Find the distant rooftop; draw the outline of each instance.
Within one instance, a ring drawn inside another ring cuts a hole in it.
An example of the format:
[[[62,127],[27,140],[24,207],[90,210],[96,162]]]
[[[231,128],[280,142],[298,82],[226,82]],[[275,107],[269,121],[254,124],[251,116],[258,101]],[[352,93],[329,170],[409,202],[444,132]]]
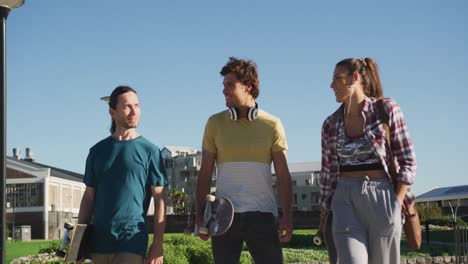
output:
[[[26,165],[31,166],[38,169],[49,168],[51,169],[50,174],[51,176],[75,181],[82,181],[83,179],[83,175],[78,173],[59,168],[39,163],[32,161],[27,160],[17,159],[16,158],[7,156],[7,160],[9,160],[13,162],[17,162]]]
[[[190,147],[182,146],[164,146],[161,150],[162,152],[165,148],[166,149],[170,152],[173,157],[179,155],[179,153],[194,154],[196,154],[198,150]]]
[[[416,197],[416,201],[418,202],[431,201],[448,200],[461,199],[467,199],[468,197],[468,185],[463,185],[459,186],[445,187],[435,188]]]

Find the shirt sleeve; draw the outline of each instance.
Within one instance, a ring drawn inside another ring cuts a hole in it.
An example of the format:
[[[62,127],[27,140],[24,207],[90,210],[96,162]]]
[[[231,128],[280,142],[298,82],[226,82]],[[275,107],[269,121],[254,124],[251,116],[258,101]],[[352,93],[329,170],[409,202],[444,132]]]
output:
[[[321,173],[319,181],[320,191],[319,203],[322,209],[326,209],[330,208],[329,203],[330,203],[329,199],[332,193],[331,188],[330,162],[330,149],[328,146],[328,135],[327,122],[325,121],[322,127],[321,138],[321,151],[322,155],[321,160]]]
[[[288,148],[285,131],[283,126],[280,120],[279,119],[276,123],[274,133],[273,144],[272,148],[272,152],[282,151],[287,149]]]
[[[416,157],[414,148],[408,128],[403,114],[398,104],[394,100],[389,100],[384,104],[386,109],[385,109],[389,114],[389,124],[391,148],[396,159],[399,168],[398,179],[400,181],[409,184],[413,184],[416,176]]]
[[[95,187],[96,175],[95,176],[94,165],[94,161],[93,152],[94,151],[90,150],[86,160],[86,165],[85,172],[83,180],[86,186],[91,187]]]
[[[166,186],[168,185],[167,174],[164,165],[163,159],[159,149],[155,147],[154,151],[153,151],[149,160],[149,165],[148,180],[150,185],[153,186]]]
[[[217,150],[215,142],[215,126],[213,118],[209,118],[205,127],[202,145],[202,149],[211,153],[217,153]]]

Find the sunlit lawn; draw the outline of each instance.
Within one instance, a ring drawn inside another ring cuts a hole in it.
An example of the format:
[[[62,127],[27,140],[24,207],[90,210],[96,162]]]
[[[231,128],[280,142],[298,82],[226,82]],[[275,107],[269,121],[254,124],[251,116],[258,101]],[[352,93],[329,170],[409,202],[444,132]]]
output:
[[[325,247],[317,247],[312,244],[312,237],[316,232],[316,230],[295,230],[293,239],[290,243],[284,244],[284,248],[283,253],[286,263],[306,261],[327,261],[327,255]],[[23,256],[33,255],[37,254],[40,249],[49,247],[52,242],[60,243],[60,241],[37,240],[29,242],[7,242],[6,247],[6,263],[10,263],[14,259]],[[409,250],[403,240],[401,254],[405,257],[430,256],[441,256],[454,254],[451,246],[429,245],[423,244],[422,250],[415,252]],[[185,246],[190,246],[190,244],[207,244],[204,246],[210,247],[210,241],[202,241],[194,237],[189,237],[182,234],[165,234],[165,244],[168,248],[177,249],[178,246],[174,244],[172,246],[170,241],[181,238]],[[431,231],[431,241],[435,241],[441,239],[451,241],[452,231]],[[150,235],[150,242],[152,239],[152,235]]]
[[[13,260],[20,257],[25,256],[37,254],[40,249],[48,247],[53,241],[41,240],[34,240],[30,242],[7,242],[6,245],[6,263],[10,263]]]

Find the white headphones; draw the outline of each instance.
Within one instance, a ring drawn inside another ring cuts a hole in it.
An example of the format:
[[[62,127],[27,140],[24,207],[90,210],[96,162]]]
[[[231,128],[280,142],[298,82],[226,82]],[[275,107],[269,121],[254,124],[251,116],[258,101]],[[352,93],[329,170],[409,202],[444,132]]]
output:
[[[250,107],[247,114],[247,117],[249,121],[253,121],[257,118],[258,112],[258,105],[256,102],[254,107]],[[238,120],[239,113],[239,109],[235,107],[231,107],[227,110],[229,110],[230,119],[235,121]]]

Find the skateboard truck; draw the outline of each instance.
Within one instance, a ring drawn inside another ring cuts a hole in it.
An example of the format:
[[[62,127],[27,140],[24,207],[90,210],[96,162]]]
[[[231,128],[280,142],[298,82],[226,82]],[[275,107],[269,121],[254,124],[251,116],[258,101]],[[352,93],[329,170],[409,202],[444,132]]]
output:
[[[206,200],[205,207],[205,215],[207,215],[207,212],[212,212],[212,204],[216,199],[216,197],[210,194],[208,194],[205,199]],[[208,221],[204,220],[204,222],[203,226],[198,228],[198,232],[202,234],[208,235],[209,233],[209,226],[212,219],[211,220],[211,216]],[[215,234],[217,230],[217,227],[214,227],[215,231],[216,229]]]
[[[55,252],[56,256],[61,257],[65,257],[66,253],[65,254],[64,250],[67,244],[68,246],[70,242],[71,233],[74,227],[74,225],[70,223],[66,222],[65,223],[64,225],[65,231],[61,244],[60,249]]]

